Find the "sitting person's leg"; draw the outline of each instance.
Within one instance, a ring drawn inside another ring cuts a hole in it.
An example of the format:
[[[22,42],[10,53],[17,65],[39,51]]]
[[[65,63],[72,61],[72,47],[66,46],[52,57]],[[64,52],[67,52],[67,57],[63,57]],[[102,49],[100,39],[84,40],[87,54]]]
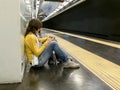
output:
[[[39,65],[42,66],[46,63],[51,56],[53,52],[54,50],[55,52],[60,59],[61,57],[62,61],[63,59],[65,63],[65,59],[67,62],[67,56],[61,49],[58,45],[56,41],[53,41],[51,42],[50,43],[46,48],[42,54],[38,57],[39,61]]]
[[[64,68],[79,68],[81,66],[79,64],[74,62],[70,56],[63,50],[60,48],[57,42],[54,42],[55,46],[54,44],[54,50],[56,54],[57,57],[61,60],[62,60],[63,64],[64,64]]]
[[[42,66],[45,64],[52,54],[52,53],[54,50],[58,58],[60,58],[63,62],[64,64],[65,62],[64,67],[67,68],[75,68],[79,67],[79,64],[77,64],[71,61],[69,58],[68,54],[66,53],[61,49],[56,41],[52,41],[47,47],[45,50],[42,54],[41,56],[40,54],[39,61],[39,65]]]
[[[58,59],[55,53],[55,51],[53,51],[53,52],[49,59],[48,64],[49,65],[57,65],[58,61]]]

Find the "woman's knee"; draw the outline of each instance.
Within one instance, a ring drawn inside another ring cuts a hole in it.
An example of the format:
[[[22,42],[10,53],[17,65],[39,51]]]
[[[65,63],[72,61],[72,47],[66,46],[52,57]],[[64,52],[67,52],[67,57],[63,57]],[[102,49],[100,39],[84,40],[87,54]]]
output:
[[[55,41],[51,41],[50,44],[53,45],[57,45],[59,44]]]

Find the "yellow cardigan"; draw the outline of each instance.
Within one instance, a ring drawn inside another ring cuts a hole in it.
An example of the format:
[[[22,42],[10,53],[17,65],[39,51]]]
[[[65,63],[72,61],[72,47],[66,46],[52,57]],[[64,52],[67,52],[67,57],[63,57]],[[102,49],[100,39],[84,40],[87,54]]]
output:
[[[45,38],[41,38],[37,39],[40,41],[38,42],[44,43],[40,46],[42,47],[38,47],[37,40],[36,41],[36,36],[32,33],[31,32],[25,37],[24,42],[24,47],[25,45],[24,49],[29,62],[32,63],[33,55],[38,56],[42,53],[47,46],[48,44],[48,38],[47,37]]]

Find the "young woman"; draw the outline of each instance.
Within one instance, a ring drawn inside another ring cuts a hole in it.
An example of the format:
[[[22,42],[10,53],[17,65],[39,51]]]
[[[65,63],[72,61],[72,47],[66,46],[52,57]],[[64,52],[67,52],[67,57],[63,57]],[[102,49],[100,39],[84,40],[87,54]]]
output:
[[[25,35],[25,52],[28,60],[30,64],[34,64],[33,63],[34,56],[38,58],[38,66],[44,66],[44,64],[48,61],[51,56],[53,52],[54,51],[57,56],[61,61],[62,59],[63,65],[63,67],[66,68],[78,68],[81,66],[77,63],[73,62],[71,58],[59,47],[58,43],[54,40],[56,38],[52,36],[51,36],[43,38],[38,38],[37,36],[40,32],[42,27],[42,23],[38,20],[37,19],[33,19],[29,22]],[[41,45],[38,44],[41,43]]]

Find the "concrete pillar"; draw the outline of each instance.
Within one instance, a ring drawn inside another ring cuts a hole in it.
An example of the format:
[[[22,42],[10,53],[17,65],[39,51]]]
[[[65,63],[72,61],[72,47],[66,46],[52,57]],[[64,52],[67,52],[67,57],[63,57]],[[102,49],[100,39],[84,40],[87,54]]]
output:
[[[21,29],[21,24],[20,26],[21,22],[19,9],[20,4],[19,0],[0,0],[0,83],[14,83],[21,82],[23,77],[24,67],[22,65],[22,59],[21,55],[22,57],[21,51],[23,50],[23,46],[21,46],[21,33],[20,35]]]

